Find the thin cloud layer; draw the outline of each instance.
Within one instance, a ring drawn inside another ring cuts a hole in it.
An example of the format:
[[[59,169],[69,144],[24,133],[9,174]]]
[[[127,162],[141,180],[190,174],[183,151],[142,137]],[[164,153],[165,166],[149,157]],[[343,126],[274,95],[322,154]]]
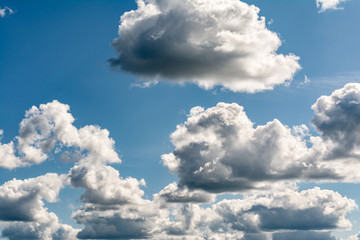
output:
[[[126,13],[122,15],[119,27],[119,37],[113,41],[113,45],[119,57],[110,60],[111,66],[134,74],[148,80],[165,80],[179,83],[192,82],[206,89],[210,89],[217,85],[236,92],[254,92],[272,89],[275,86],[292,80],[295,73],[300,67],[298,62],[299,58],[293,54],[285,55],[276,53],[282,42],[276,33],[272,32],[266,28],[265,18],[258,15],[260,9],[256,7],[237,0],[184,0],[169,1],[155,0],[137,0],[138,9]]]
[[[231,104],[220,103],[215,107],[205,110],[200,107],[193,108],[186,122],[178,126],[175,132],[170,135],[175,148],[173,152],[162,156],[163,164],[179,176],[179,187],[185,186],[191,189],[200,189],[210,192],[248,191],[252,189],[260,189],[279,181],[319,181],[323,180],[332,181],[358,181],[360,177],[358,171],[360,142],[357,132],[360,127],[359,101],[360,91],[360,84],[348,84],[342,89],[336,91],[330,96],[321,96],[312,107],[315,113],[313,123],[322,135],[318,137],[308,136],[308,130],[305,125],[289,128],[276,119],[264,125],[255,126],[248,118],[242,107],[235,103]]]
[[[319,8],[319,12],[323,12],[330,9],[335,10],[344,9],[340,7],[340,4],[347,1],[348,0],[316,0],[317,7]]]

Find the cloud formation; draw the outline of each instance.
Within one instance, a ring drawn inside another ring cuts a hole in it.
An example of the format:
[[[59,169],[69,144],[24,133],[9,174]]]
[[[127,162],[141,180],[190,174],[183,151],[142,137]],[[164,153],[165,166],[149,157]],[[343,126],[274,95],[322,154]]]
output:
[[[242,199],[224,200],[217,203],[208,208],[202,208],[198,205],[194,204],[180,204],[172,210],[173,217],[166,228],[166,233],[171,236],[186,236],[190,239],[233,239],[286,239],[285,237],[294,236],[296,240],[306,236],[310,237],[301,239],[332,239],[329,232],[316,232],[316,230],[332,230],[336,229],[349,228],[352,224],[344,217],[348,212],[357,207],[354,201],[340,196],[339,194],[332,191],[315,188],[299,192],[295,190],[288,189],[281,192],[265,194],[255,194],[246,196]]]
[[[208,90],[218,85],[235,92],[254,92],[272,89],[275,86],[292,80],[295,73],[300,67],[298,62],[299,58],[293,54],[285,55],[276,53],[282,42],[276,33],[272,32],[266,28],[265,18],[258,15],[260,9],[256,7],[237,0],[178,0],[174,1],[150,0],[137,0],[138,9],[127,12],[121,16],[121,21],[119,27],[119,37],[113,41],[113,45],[119,57],[110,60],[111,66],[134,74],[148,80],[165,80],[179,83],[192,82]]]
[[[357,177],[356,171],[358,140],[350,129],[357,132],[358,124],[357,107],[360,94],[360,84],[348,84],[343,88],[335,91],[329,96],[322,96],[312,107],[315,113],[313,123],[322,136],[310,137],[306,125],[289,128],[276,119],[262,126],[256,126],[248,119],[242,107],[236,104],[219,103],[216,107],[205,110],[200,107],[193,108],[187,121],[171,135],[175,148],[173,153],[163,155],[163,163],[179,176],[179,182],[170,183],[150,199],[146,198],[142,189],[146,182],[131,177],[123,178],[111,164],[121,163],[108,130],[94,125],[87,125],[78,129],[73,124],[74,120],[69,106],[56,101],[30,108],[20,125],[19,135],[12,142],[1,145],[0,166],[11,169],[39,164],[56,152],[59,156],[65,153],[68,158],[74,157],[74,165],[67,174],[59,175],[51,173],[31,179],[9,181],[0,186],[0,224],[2,236],[11,240],[20,239],[71,239],[215,239],[269,240],[294,239],[335,239],[331,234],[332,230],[350,229],[352,224],[345,216],[358,207],[355,202],[333,191],[316,188],[299,191],[294,183],[288,185],[283,182],[325,179],[341,181],[346,180],[343,171],[353,179]],[[45,202],[53,202],[58,199],[60,189],[68,186],[84,190],[79,200],[83,204],[70,216],[84,228],[77,229],[62,223],[57,216],[45,207]],[[219,193],[240,191],[247,193],[236,199],[215,201]],[[16,159],[15,163],[9,162],[10,157]]]
[[[360,127],[360,84],[348,84],[342,89],[336,90],[329,96],[321,96],[312,107],[315,115],[312,122],[322,135],[318,137],[310,136],[305,125],[297,126],[290,128],[276,119],[263,125],[256,126],[249,120],[243,108],[235,103],[231,104],[219,103],[214,107],[205,110],[200,107],[196,107],[191,110],[189,117],[185,123],[177,126],[176,131],[171,134],[171,140],[175,147],[173,152],[162,156],[163,164],[179,176],[179,187],[187,187],[191,189],[200,189],[210,192],[220,192],[247,191],[253,189],[261,189],[279,181],[318,181],[322,180],[333,181],[359,181],[360,175],[356,170],[359,166],[359,160],[360,139],[357,134]]]
[[[347,1],[348,0],[316,0],[317,7],[319,8],[319,12],[323,12],[330,9],[335,10],[344,9],[338,6],[340,5],[340,4]]]
[[[3,228],[2,233],[2,237],[6,237],[10,240],[25,239],[39,239],[44,240],[57,239],[61,240],[76,239],[77,230],[66,224],[61,224],[57,216],[53,212],[48,212],[44,205],[44,199],[48,202],[56,202],[59,192],[64,183],[64,177],[53,173],[50,173],[43,176],[22,180],[14,179],[3,184],[0,188],[0,227]]]
[[[55,100],[46,104],[42,104],[38,107],[34,106],[26,112],[25,117],[20,123],[19,136],[16,137],[15,140],[5,144],[0,144],[0,167],[11,169],[39,164],[47,159],[52,150],[56,147],[71,147],[81,152],[86,151],[90,162],[95,158],[102,158],[102,162],[115,163],[121,162],[113,147],[114,141],[109,137],[109,132],[96,126],[89,125],[79,129],[73,126],[74,118],[69,111],[70,107]],[[0,134],[4,134],[2,130]]]
[[[3,8],[0,7],[0,17],[3,18],[8,14],[10,14],[10,15],[14,13],[14,11],[10,8],[6,6]]]

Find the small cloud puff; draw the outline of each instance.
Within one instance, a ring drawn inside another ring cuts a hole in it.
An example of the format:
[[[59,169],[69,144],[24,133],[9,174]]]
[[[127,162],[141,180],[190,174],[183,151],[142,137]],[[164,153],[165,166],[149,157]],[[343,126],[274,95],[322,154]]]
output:
[[[340,4],[347,1],[348,0],[316,0],[317,7],[320,9],[319,12],[324,12],[324,11],[332,9],[333,10],[339,10],[344,8],[339,7]]]
[[[3,8],[0,7],[0,17],[3,18],[8,14],[10,15],[14,13],[14,11],[10,8],[6,6]]]

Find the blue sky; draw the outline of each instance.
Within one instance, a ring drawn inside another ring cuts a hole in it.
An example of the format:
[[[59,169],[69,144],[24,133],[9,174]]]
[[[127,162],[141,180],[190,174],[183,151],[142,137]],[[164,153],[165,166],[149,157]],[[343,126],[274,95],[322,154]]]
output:
[[[191,166],[191,152],[182,152],[180,140],[169,135],[176,131],[176,126],[206,114],[210,116],[219,102],[232,103],[243,106],[248,118],[254,123],[254,127],[264,125],[274,119],[289,127],[305,124],[312,136],[323,136],[322,141],[343,142],[358,140],[354,139],[335,139],[331,130],[318,123],[310,124],[315,115],[311,107],[322,95],[337,97],[346,96],[351,89],[347,88],[340,94],[330,95],[337,89],[342,89],[346,83],[358,83],[360,79],[360,32],[357,27],[360,23],[360,2],[355,0],[340,2],[336,9],[329,8],[320,13],[315,0],[282,1],[248,0],[242,2],[257,6],[260,10],[258,15],[266,17],[264,29],[258,31],[264,39],[258,39],[244,31],[250,41],[245,47],[249,57],[243,60],[241,53],[236,60],[224,54],[224,63],[215,58],[203,66],[195,56],[190,59],[195,64],[181,66],[181,58],[154,53],[154,58],[149,60],[150,71],[135,62],[128,66],[137,52],[125,52],[134,45],[129,40],[131,36],[138,36],[138,47],[144,47],[142,54],[159,46],[172,48],[172,43],[154,41],[154,45],[141,45],[144,33],[135,26],[131,27],[119,37],[118,30],[121,16],[126,12],[139,8],[134,0],[114,1],[40,1],[0,0],[0,9],[8,8],[0,19],[0,127],[3,131],[1,144],[18,141],[20,123],[24,118],[25,112],[31,108],[57,100],[70,106],[70,111],[75,119],[73,125],[78,129],[88,125],[96,125],[108,130],[115,143],[114,148],[122,160],[121,164],[106,164],[119,171],[122,178],[131,177],[147,181],[142,198],[154,202],[153,194],[157,194],[174,181],[194,192],[213,196],[214,192],[200,183],[186,182],[187,171],[176,170],[171,174],[160,156],[173,152],[183,164]],[[57,202],[52,203],[44,196],[39,196],[50,212],[54,212],[62,224],[68,224],[77,229],[84,229],[89,222],[81,222],[80,218],[71,217],[72,213],[83,213],[83,204],[95,204],[90,198],[80,196],[90,189],[74,183],[66,184],[59,194]],[[15,178],[22,180],[39,177],[48,173],[67,174],[76,165],[83,166],[74,160],[65,163],[60,160],[60,154],[50,151],[47,160],[26,166],[0,168],[0,185]],[[314,180],[316,178],[298,176],[284,181],[298,184],[299,188],[294,194],[318,186],[360,202],[358,179],[344,180],[341,167],[336,169],[339,178]],[[320,230],[313,239],[331,239],[328,234],[346,239],[360,231],[358,210],[352,209],[349,202],[349,209],[342,210],[352,224],[352,228],[340,223],[343,216],[337,216],[340,220],[334,225],[312,229],[290,227],[290,234],[296,235],[298,230]],[[249,61],[257,63],[258,54],[277,39],[282,43],[261,57],[285,55],[289,58],[278,66],[269,66],[265,75],[247,75],[245,63]],[[252,194],[252,187],[248,189],[217,190],[217,202],[203,201],[196,204],[187,202],[169,203],[166,209],[180,208],[184,205],[215,204],[221,199],[234,198],[233,194],[242,199],[242,194]],[[263,224],[257,239],[279,239],[284,228],[277,229]],[[173,239],[177,236],[166,230],[155,233],[148,233],[136,238],[158,238]],[[184,10],[176,15],[163,15],[170,25],[172,17],[176,23],[183,22],[188,13]],[[228,233],[243,239],[250,239],[252,233],[243,230],[236,233],[233,226]],[[182,233],[191,240],[193,236],[205,237],[199,229],[188,229]],[[0,216],[2,229],[9,229],[8,224],[15,220]],[[192,116],[189,109],[200,105],[204,111]],[[286,192],[280,186],[280,190],[260,190],[257,196],[269,191],[273,194]],[[157,80],[158,84],[148,87],[138,87],[145,82]],[[224,72],[212,70],[209,64],[223,66]],[[231,40],[236,53],[243,51],[235,40]],[[251,90],[246,90],[243,85],[244,79],[250,79]],[[179,39],[180,33],[168,33],[169,40]],[[209,31],[203,34],[209,42],[214,32]],[[7,235],[4,230],[2,234],[10,239],[22,239],[18,236]],[[164,1],[150,1],[154,6],[161,7]],[[7,204],[10,200],[0,195],[0,203]],[[229,67],[239,59],[239,70]],[[93,239],[108,239],[110,235],[102,234]],[[211,85],[208,90],[202,87],[199,80]],[[261,84],[266,81],[271,82],[267,90]],[[206,59],[204,51],[199,51],[199,58]],[[18,218],[19,226],[29,222]],[[87,231],[82,231],[78,238],[85,238]],[[350,120],[357,118],[344,110]],[[185,135],[178,138],[197,137],[201,135]],[[111,68],[109,59],[118,59]],[[220,111],[230,111],[228,106],[222,106]],[[116,239],[121,239],[121,233],[113,233]],[[170,29],[154,26],[166,33]],[[347,160],[357,167],[356,159]],[[351,131],[357,131],[356,126],[350,124]],[[289,55],[298,56],[298,60],[290,59]],[[192,52],[179,52],[186,57]],[[84,148],[84,156],[92,150]],[[241,32],[243,25],[233,30]],[[357,144],[351,150],[356,155]],[[38,235],[33,239],[48,239]],[[142,25],[152,24],[145,19]],[[238,1],[226,0],[230,5]],[[237,153],[226,152],[227,157]],[[216,138],[215,143],[225,143]],[[226,239],[219,232],[219,239]],[[248,9],[248,5],[240,5],[244,9]],[[195,145],[190,140],[188,147]],[[21,156],[22,152],[16,152],[16,156]],[[267,178],[260,183],[268,183]],[[223,4],[213,0],[214,4]],[[282,68],[288,64],[288,70]],[[229,164],[230,168],[238,166]]]

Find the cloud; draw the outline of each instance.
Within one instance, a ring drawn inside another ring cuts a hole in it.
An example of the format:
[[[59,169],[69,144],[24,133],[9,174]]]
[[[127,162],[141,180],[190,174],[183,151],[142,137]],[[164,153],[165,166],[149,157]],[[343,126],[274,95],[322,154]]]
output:
[[[295,231],[291,232],[287,232],[277,233],[273,235],[273,240],[286,240],[290,239],[295,240],[301,240],[305,239],[310,240],[336,240],[336,237],[333,236],[332,237],[330,232],[321,232],[303,231]]]
[[[158,207],[154,206],[150,201],[142,205],[139,204],[135,205],[121,205],[109,207],[110,206],[101,205],[106,208],[102,210],[101,206],[97,206],[91,204],[87,204],[73,215],[73,217],[79,224],[83,224],[85,227],[78,235],[78,239],[140,239],[149,238],[152,234],[158,228],[162,226],[158,221]]]
[[[20,180],[14,179],[3,184],[0,188],[0,227],[3,227],[2,236],[6,237],[10,240],[23,239],[57,239],[61,240],[70,239],[76,239],[77,230],[68,225],[62,224],[54,213],[48,212],[44,205],[43,200],[50,202],[56,202],[60,190],[63,186],[64,177],[53,173],[50,173],[45,175],[24,180]]]
[[[316,0],[317,7],[320,8],[319,12],[323,12],[330,9],[335,10],[344,9],[338,6],[340,5],[340,4],[347,1],[348,0]]]
[[[332,239],[331,231],[351,228],[351,223],[345,216],[357,207],[354,201],[332,191],[315,188],[299,192],[294,183],[283,183],[307,179],[343,179],[332,165],[336,160],[328,158],[335,142],[344,140],[330,134],[326,126],[328,112],[340,112],[347,118],[353,117],[354,109],[348,110],[360,92],[358,84],[350,84],[328,96],[322,96],[313,106],[315,113],[314,123],[322,135],[313,138],[305,125],[290,128],[275,120],[264,125],[255,127],[238,104],[219,103],[216,107],[205,110],[200,107],[193,108],[186,123],[178,126],[171,139],[176,147],[174,152],[163,156],[164,164],[179,175],[179,183],[170,183],[150,200],[145,197],[142,188],[146,182],[131,177],[123,178],[117,169],[109,164],[122,162],[115,150],[115,141],[109,137],[109,131],[98,126],[88,125],[78,129],[73,124],[74,118],[69,112],[69,106],[56,101],[31,108],[21,122],[19,134],[14,141],[0,146],[11,146],[12,152],[2,152],[18,159],[16,166],[24,166],[45,161],[53,152],[60,157],[64,153],[77,155],[69,174],[59,175],[51,173],[31,179],[9,181],[0,186],[0,223],[2,237],[10,239],[60,239],[198,239],[227,239],[258,240],[283,239],[290,236],[309,239]],[[58,199],[60,189],[68,186],[84,189],[80,198],[82,204],[71,216],[84,229],[76,229],[61,223],[57,216],[46,208],[44,201],[53,202]],[[217,193],[245,191],[241,198],[216,202]],[[344,137],[347,129],[339,128]],[[340,164],[348,155],[341,155]],[[320,108],[322,102],[326,102],[326,108]],[[8,163],[1,159],[2,167]]]
[[[319,166],[308,157],[311,155],[316,156],[317,152],[309,150],[304,139],[299,135],[294,134],[295,131],[275,120],[264,125],[254,128],[253,123],[248,118],[242,107],[236,104],[219,103],[216,107],[205,110],[198,108],[193,108],[188,119],[183,125],[179,125],[171,137],[172,142],[175,146],[174,152],[162,156],[163,162],[172,172],[176,172],[179,178],[179,185],[188,187],[192,189],[202,189],[209,192],[221,192],[244,191],[257,188],[261,188],[262,182],[267,182],[281,181],[302,178],[335,177],[331,170],[323,171],[319,170]]]
[[[351,236],[346,240],[359,240],[360,238],[360,233],[358,233],[356,234]]]
[[[199,189],[214,193],[240,191],[248,191],[252,189],[260,189],[280,181],[322,181],[358,181],[360,177],[357,171],[359,164],[360,139],[357,133],[360,129],[360,84],[348,84],[343,88],[335,91],[329,96],[321,96],[312,107],[314,111],[314,118],[312,122],[322,135],[318,137],[310,136],[305,125],[297,126],[290,128],[276,119],[263,125],[256,126],[249,120],[243,108],[235,103],[231,104],[219,103],[214,107],[205,110],[200,107],[193,108],[186,122],[178,127],[171,135],[171,140],[175,147],[172,153],[162,155],[163,164],[179,176],[179,187],[187,187],[192,190]]]
[[[292,54],[286,55],[275,53],[282,43],[277,34],[267,29],[265,18],[258,15],[259,11],[257,7],[235,0],[205,0],[187,1],[137,0],[138,9],[124,13],[119,26],[119,37],[113,41],[113,46],[118,54],[117,58],[110,59],[111,66],[134,74],[144,79],[163,80],[179,83],[192,82],[206,89],[210,89],[216,86],[221,86],[235,92],[254,92],[272,89],[276,86],[291,81],[295,73],[300,67],[298,62],[299,58]]]
[[[52,150],[57,146],[60,148],[64,147],[68,147],[76,149],[81,152],[87,152],[90,161],[93,159],[101,159],[105,162],[114,163],[122,162],[114,150],[114,141],[109,136],[109,132],[105,129],[101,129],[97,126],[89,125],[82,128],[78,129],[72,124],[75,120],[73,116],[69,113],[70,107],[55,100],[46,104],[42,104],[38,107],[34,106],[26,112],[25,117],[20,123],[19,136],[16,137],[15,140],[5,144],[0,144],[0,167],[11,169],[39,164],[47,159]]]
[[[202,203],[213,202],[215,199],[216,195],[214,194],[210,194],[204,191],[198,190],[191,191],[186,187],[179,188],[177,184],[174,182],[167,186],[157,194],[156,193],[156,198],[159,197],[159,198],[167,203]]]
[[[6,6],[3,8],[0,7],[0,17],[3,18],[8,14],[10,14],[10,15],[14,13],[14,11],[10,8]]]
[[[195,204],[180,204],[172,212],[173,216],[165,229],[169,236],[190,236],[196,236],[202,239],[208,239],[211,235],[211,239],[270,239],[271,235],[276,239],[285,239],[290,236],[298,237],[290,239],[322,239],[332,239],[329,232],[315,232],[314,230],[328,231],[336,229],[346,229],[352,226],[350,221],[345,218],[346,214],[356,208],[355,202],[332,191],[315,188],[299,192],[292,190],[287,190],[280,192],[265,194],[255,194],[244,196],[244,199],[223,200],[207,208],[202,208]],[[300,238],[306,236],[309,238]]]
[[[329,157],[337,157],[338,155],[346,157],[353,157],[358,158],[359,156],[360,137],[358,133],[360,129],[360,84],[354,83],[346,84],[344,88],[335,91],[329,96],[321,96],[312,107],[315,114],[312,123],[322,135],[324,139],[330,142],[334,145]]]

